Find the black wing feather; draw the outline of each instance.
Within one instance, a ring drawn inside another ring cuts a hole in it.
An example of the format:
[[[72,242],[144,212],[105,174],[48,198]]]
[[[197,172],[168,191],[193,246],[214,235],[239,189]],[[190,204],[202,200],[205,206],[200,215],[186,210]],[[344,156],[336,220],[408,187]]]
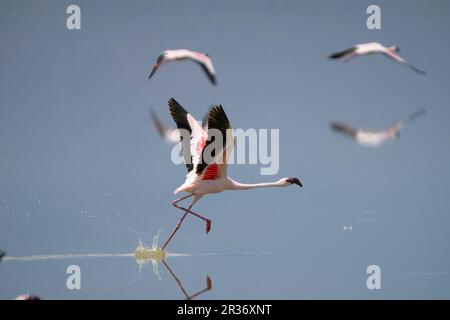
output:
[[[222,148],[225,148],[226,144],[226,136],[227,129],[232,129],[228,118],[222,106],[220,104],[219,106],[213,107],[210,111],[208,115],[208,139],[202,152],[202,157],[201,162],[197,165],[196,170],[196,174],[201,174],[204,170],[209,164],[204,159],[203,153],[210,143],[214,142],[214,136],[210,132],[211,129],[219,130],[221,132],[223,140],[223,144]],[[215,150],[213,150],[211,156],[214,157],[215,155]]]
[[[426,114],[426,109],[423,108],[419,110],[410,115],[407,119],[406,122],[409,122],[422,115]]]
[[[208,110],[204,116],[202,120],[202,127],[206,130],[208,127],[208,122],[209,112],[216,106],[212,105]]]
[[[165,55],[164,53],[159,56],[158,57],[156,63],[155,63],[149,76],[148,79],[152,78],[153,76],[156,72],[159,67],[161,62],[164,60]]]
[[[183,130],[187,130],[192,136],[192,130],[189,124],[187,117],[188,112],[173,98],[170,98],[168,102],[170,112],[172,117],[176,124],[178,129]],[[189,173],[193,168],[192,160],[192,156],[190,152],[190,139],[185,141],[182,134],[180,134],[180,140],[182,144],[183,154],[184,160]]]
[[[210,72],[206,66],[202,63],[197,61],[197,63],[201,66],[203,70],[206,74],[213,85],[216,85],[217,83],[216,76],[214,74],[210,73]]]
[[[332,122],[330,125],[333,130],[337,132],[338,132],[354,137],[356,136],[357,130],[350,126],[346,124],[337,122]]]
[[[352,53],[356,50],[356,47],[353,47],[342,51],[336,52],[330,55],[329,58],[332,59],[338,59]]]

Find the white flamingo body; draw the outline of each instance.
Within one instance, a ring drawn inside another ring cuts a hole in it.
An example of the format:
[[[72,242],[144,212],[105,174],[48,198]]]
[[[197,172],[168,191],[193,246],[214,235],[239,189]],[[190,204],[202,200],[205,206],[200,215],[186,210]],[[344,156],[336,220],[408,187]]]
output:
[[[194,193],[197,200],[204,195],[208,194],[219,193],[228,189],[231,189],[232,185],[230,180],[227,178],[222,178],[214,180],[210,180],[192,179],[192,180],[188,178],[186,182],[181,185],[180,187],[175,190],[174,194],[181,192],[185,192]]]
[[[302,186],[300,180],[296,178],[284,178],[274,182],[265,183],[247,184],[240,183],[230,178],[227,173],[227,168],[228,158],[235,144],[235,139],[233,135],[229,121],[223,109],[220,105],[211,109],[208,115],[208,131],[203,127],[174,99],[170,97],[169,102],[170,112],[179,130],[188,130],[190,134],[190,140],[186,141],[182,138],[181,140],[184,159],[191,159],[191,163],[186,163],[188,171],[185,182],[176,189],[174,193],[187,192],[187,196],[175,200],[172,204],[185,212],[175,229],[166,241],[162,248],[163,250],[168,244],[181,225],[187,214],[189,213],[205,221],[206,223],[206,232],[210,232],[211,220],[191,211],[192,206],[204,195],[218,193],[228,190],[246,190],[259,188],[280,187],[285,187],[295,184]],[[216,150],[211,162],[207,164],[205,152],[207,146],[211,143],[212,136],[208,133],[210,129],[218,130],[222,133],[223,143],[220,150]],[[186,208],[178,206],[177,202],[193,197],[190,207]]]
[[[185,59],[191,56],[191,51],[186,49],[179,49],[177,50],[167,50],[163,51],[163,53],[165,56],[165,60],[180,60]]]
[[[354,57],[359,56],[369,55],[376,54],[382,54],[398,63],[405,65],[409,67],[416,72],[421,74],[425,74],[426,72],[417,68],[413,65],[408,62],[397,54],[400,50],[397,46],[386,47],[379,43],[375,42],[369,42],[371,43],[358,44],[348,49],[334,53],[329,56],[330,59],[341,59],[342,61],[346,61]]]
[[[153,76],[162,64],[172,61],[177,61],[190,60],[195,62],[200,65],[211,82],[214,86],[216,83],[216,74],[214,66],[211,59],[208,54],[200,52],[193,51],[185,49],[179,49],[175,50],[166,50],[161,53],[158,57],[156,63],[153,65],[152,70],[148,78],[152,78]]]
[[[377,147],[389,140],[397,138],[399,134],[401,127],[395,126],[387,130],[381,131],[371,131],[362,129],[358,130],[356,134],[355,139],[359,144],[369,147]]]
[[[385,53],[389,51],[393,51],[394,52],[396,51],[396,47],[392,47],[388,48],[385,47],[379,43],[375,42],[372,42],[364,44],[359,44],[355,45],[355,49],[354,53],[357,55],[362,55],[380,53]]]

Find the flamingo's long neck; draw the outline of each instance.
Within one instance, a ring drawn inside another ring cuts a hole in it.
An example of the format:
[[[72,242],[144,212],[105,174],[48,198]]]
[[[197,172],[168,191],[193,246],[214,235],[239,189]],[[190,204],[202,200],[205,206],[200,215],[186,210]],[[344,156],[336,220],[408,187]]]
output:
[[[260,183],[248,184],[238,182],[230,179],[231,183],[230,189],[233,190],[247,190],[261,188],[280,187],[281,187],[285,186],[280,181],[264,183]]]

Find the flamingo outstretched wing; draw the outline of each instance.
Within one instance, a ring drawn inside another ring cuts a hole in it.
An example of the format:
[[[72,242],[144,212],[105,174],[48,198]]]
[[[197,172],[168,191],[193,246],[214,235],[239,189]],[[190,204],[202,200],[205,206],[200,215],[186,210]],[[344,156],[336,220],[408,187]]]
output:
[[[420,69],[408,62],[402,58],[398,55],[388,50],[384,50],[386,51],[383,51],[383,54],[389,58],[399,63],[407,66],[413,70],[414,71],[420,74],[426,74],[426,71]]]
[[[412,121],[418,117],[422,115],[425,115],[426,113],[426,109],[424,108],[422,108],[414,112],[407,118],[405,122],[409,122]]]
[[[188,113],[174,98],[170,98],[168,103],[170,112],[180,132],[180,138],[182,145],[183,155],[188,171],[188,173],[198,166],[201,157],[201,153],[205,145],[207,137],[207,133],[198,123],[193,116]],[[189,134],[189,138],[187,138],[187,134]]]
[[[165,58],[165,54],[164,52],[159,56],[158,57],[156,62],[152,67],[152,69],[150,74],[148,78],[148,79],[152,78],[154,74],[155,74],[158,69],[163,62]]]
[[[208,139],[202,153],[202,160],[196,168],[196,172],[198,175],[203,174],[203,179],[216,179],[225,176],[227,173],[227,167],[229,155],[231,154],[234,144],[234,136],[233,136],[230,123],[222,106],[220,105],[211,109],[208,116]],[[211,150],[211,155],[204,153],[206,152],[210,152],[207,147],[216,140],[216,133],[220,133],[222,138],[222,144],[215,149]],[[209,162],[208,159],[212,159]]]
[[[177,129],[173,129],[166,126],[162,123],[153,110],[150,110],[150,114],[153,124],[157,130],[161,137],[163,139],[168,143],[178,143],[180,140]]]
[[[213,85],[216,85],[217,83],[215,70],[211,59],[207,54],[196,52],[190,52],[188,58],[197,63],[201,66],[203,70]]]
[[[332,122],[330,125],[330,126],[334,131],[353,137],[355,137],[357,133],[357,129],[347,124],[339,122]]]
[[[352,48],[345,49],[345,50],[333,53],[327,58],[331,59],[336,59],[345,58],[349,57],[353,55],[357,48],[355,47],[350,47]]]

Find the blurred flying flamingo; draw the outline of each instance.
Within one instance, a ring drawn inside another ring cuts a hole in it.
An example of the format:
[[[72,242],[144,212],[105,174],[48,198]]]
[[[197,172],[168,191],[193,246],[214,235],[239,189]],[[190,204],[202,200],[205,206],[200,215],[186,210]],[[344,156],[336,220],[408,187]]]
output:
[[[153,124],[164,141],[169,144],[173,144],[180,143],[180,136],[178,130],[178,129],[169,127],[164,125],[157,116],[155,112],[152,110],[150,110],[150,114]],[[202,121],[202,126],[204,130],[207,130],[207,122],[209,111],[205,114],[205,115]],[[214,107],[212,106],[211,106],[209,110],[210,110]]]
[[[411,114],[405,121],[399,121],[395,124],[387,129],[383,130],[375,130],[355,128],[351,126],[344,123],[338,122],[332,122],[330,125],[333,130],[341,133],[351,137],[356,140],[360,144],[366,146],[373,147],[377,147],[379,146],[388,140],[394,139],[399,137],[401,129],[408,123],[413,120],[417,117],[421,115],[425,114],[425,109],[421,109]]]
[[[383,54],[394,61],[407,66],[416,72],[425,75],[426,71],[419,69],[402,58],[396,53],[400,51],[400,48],[396,46],[386,47],[376,42],[372,42],[370,43],[362,44],[358,44],[348,49],[338,52],[334,53],[329,56],[330,59],[341,59],[342,61],[346,61],[354,57],[358,56],[369,55],[379,53]]]
[[[201,215],[191,211],[194,204],[204,195],[212,193],[218,193],[227,190],[246,190],[258,188],[279,187],[286,187],[295,184],[301,187],[303,185],[298,178],[283,178],[275,182],[250,184],[246,184],[235,181],[227,176],[227,168],[228,158],[234,146],[235,140],[231,128],[230,123],[221,105],[215,107],[211,109],[208,115],[208,131],[201,127],[192,115],[187,112],[174,98],[170,98],[168,102],[170,112],[178,128],[187,132],[191,135],[186,139],[181,135],[183,154],[188,172],[185,182],[175,190],[175,194],[179,192],[188,192],[189,194],[172,202],[173,206],[184,211],[184,214],[162,247],[162,249],[165,249],[182,224],[188,213],[200,218],[206,222],[206,233],[210,232],[211,224],[211,220]],[[222,143],[219,150],[214,150],[209,156],[207,147],[215,140],[214,131],[221,133]],[[193,198],[191,204],[186,208],[179,206],[179,202],[189,198]],[[208,162],[208,157],[213,158]]]
[[[208,54],[189,50],[185,49],[178,49],[176,50],[166,50],[161,54],[158,57],[155,64],[153,64],[151,72],[148,78],[149,79],[153,76],[161,65],[168,62],[173,61],[191,60],[199,64],[202,68],[206,74],[213,85],[216,85],[216,76],[214,67],[211,59]]]

